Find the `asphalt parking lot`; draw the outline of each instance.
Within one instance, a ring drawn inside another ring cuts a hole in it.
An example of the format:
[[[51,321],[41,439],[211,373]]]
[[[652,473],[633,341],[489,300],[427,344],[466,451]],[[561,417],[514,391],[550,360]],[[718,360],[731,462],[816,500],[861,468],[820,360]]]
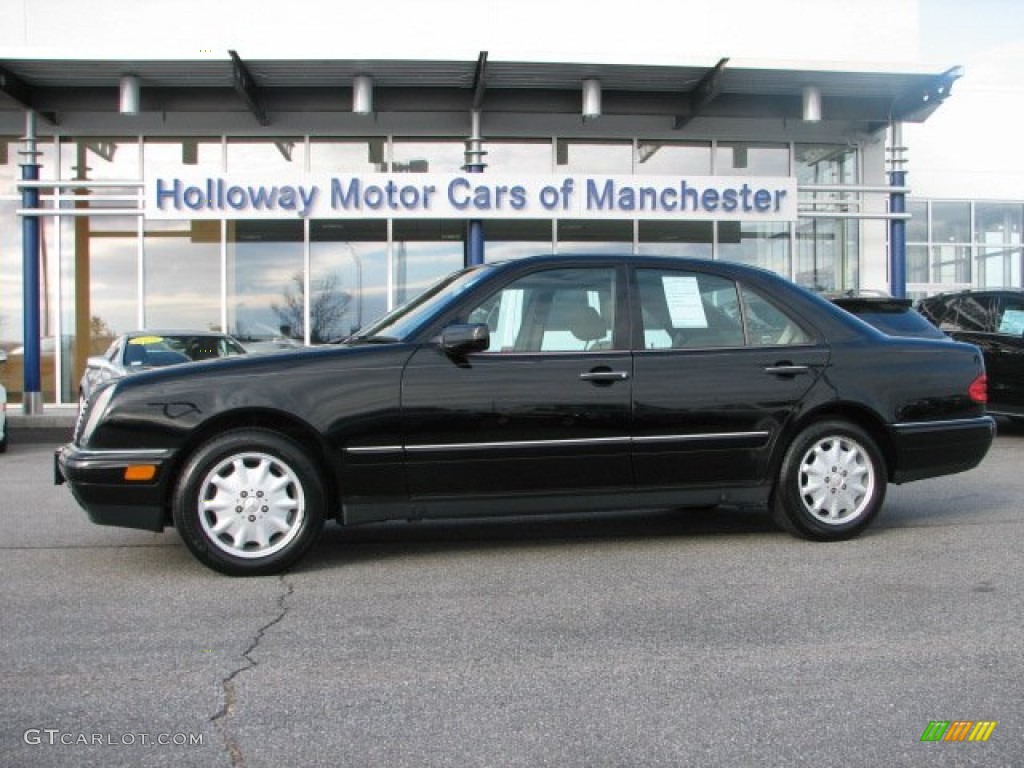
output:
[[[776,530],[760,514],[736,511],[629,513],[494,522],[393,524],[348,530],[329,525],[321,542],[296,570],[281,577],[230,580],[192,560],[174,532],[156,534],[92,526],[64,488],[52,486],[52,443],[16,443],[0,458],[3,678],[0,766],[454,766],[1021,766],[1024,753],[1024,515],[1021,508],[1024,429],[1003,426],[984,465],[962,475],[892,488],[876,526],[857,541],[831,545],[802,542]],[[986,742],[921,742],[931,721],[997,722]]]

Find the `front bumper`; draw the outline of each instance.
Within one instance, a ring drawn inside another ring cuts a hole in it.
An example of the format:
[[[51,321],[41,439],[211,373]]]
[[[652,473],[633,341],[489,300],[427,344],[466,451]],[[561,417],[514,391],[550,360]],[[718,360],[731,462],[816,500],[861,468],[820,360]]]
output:
[[[168,513],[167,498],[168,467],[173,455],[170,450],[93,450],[83,449],[69,443],[56,451],[54,458],[55,484],[67,483],[75,499],[83,508],[91,521],[97,524],[155,531],[162,531],[167,523]],[[151,480],[125,480],[126,468],[147,465],[155,467],[155,473]]]
[[[897,484],[917,480],[962,472],[976,467],[986,455],[996,434],[996,424],[991,416],[944,421],[903,423],[893,425],[893,439],[897,456],[892,481]]]

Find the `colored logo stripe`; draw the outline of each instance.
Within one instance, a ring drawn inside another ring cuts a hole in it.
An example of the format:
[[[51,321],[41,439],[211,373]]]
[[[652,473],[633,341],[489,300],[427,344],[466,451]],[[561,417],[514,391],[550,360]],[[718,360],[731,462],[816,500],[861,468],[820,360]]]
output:
[[[925,742],[935,742],[939,741],[956,742],[970,741],[983,742],[988,740],[997,725],[997,721],[930,721],[922,735],[920,741]]]

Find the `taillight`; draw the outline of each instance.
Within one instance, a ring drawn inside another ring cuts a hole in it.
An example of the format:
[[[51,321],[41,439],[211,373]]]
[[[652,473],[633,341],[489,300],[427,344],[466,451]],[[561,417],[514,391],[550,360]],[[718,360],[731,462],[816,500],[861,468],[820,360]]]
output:
[[[969,385],[968,394],[972,401],[981,404],[987,403],[987,374],[981,374]]]

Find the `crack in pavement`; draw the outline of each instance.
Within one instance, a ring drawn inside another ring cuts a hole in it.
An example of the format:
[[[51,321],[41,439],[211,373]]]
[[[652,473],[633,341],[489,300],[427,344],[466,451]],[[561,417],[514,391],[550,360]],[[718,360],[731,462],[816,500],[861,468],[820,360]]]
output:
[[[231,768],[246,768],[245,756],[241,746],[231,732],[228,721],[233,715],[237,699],[236,695],[235,680],[243,673],[255,668],[259,663],[251,657],[268,631],[283,620],[288,612],[286,601],[294,592],[294,586],[287,581],[285,575],[281,575],[278,580],[286,589],[277,597],[278,614],[271,620],[259,628],[250,644],[242,654],[245,663],[233,671],[221,681],[224,698],[224,703],[221,709],[210,719],[223,740],[230,759]]]

